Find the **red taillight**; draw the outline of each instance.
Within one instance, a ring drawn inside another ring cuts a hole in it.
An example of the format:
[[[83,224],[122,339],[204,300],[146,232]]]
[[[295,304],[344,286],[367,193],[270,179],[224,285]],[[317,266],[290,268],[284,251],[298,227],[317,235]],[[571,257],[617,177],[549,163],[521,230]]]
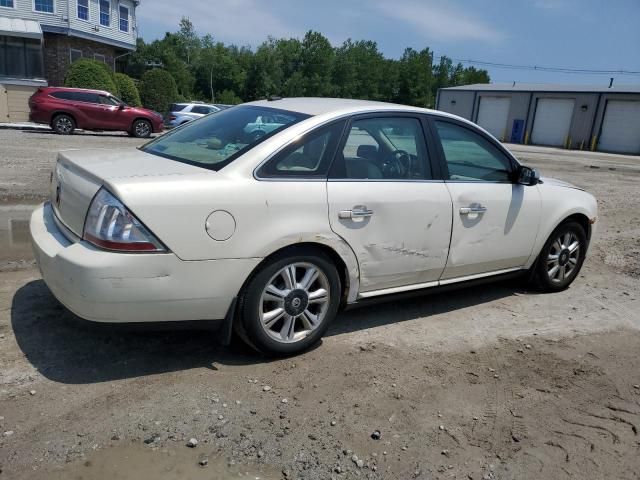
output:
[[[166,252],[166,248],[161,243],[119,200],[102,187],[91,202],[84,226],[83,239],[102,249],[121,252]]]

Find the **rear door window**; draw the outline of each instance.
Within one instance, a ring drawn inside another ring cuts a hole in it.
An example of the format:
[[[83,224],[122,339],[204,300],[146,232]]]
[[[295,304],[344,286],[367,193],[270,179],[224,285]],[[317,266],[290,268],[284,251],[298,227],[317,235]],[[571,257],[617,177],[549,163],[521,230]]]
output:
[[[344,127],[344,120],[327,126],[321,127],[292,143],[259,169],[258,176],[265,178],[326,178],[330,163],[333,158],[338,143]]]

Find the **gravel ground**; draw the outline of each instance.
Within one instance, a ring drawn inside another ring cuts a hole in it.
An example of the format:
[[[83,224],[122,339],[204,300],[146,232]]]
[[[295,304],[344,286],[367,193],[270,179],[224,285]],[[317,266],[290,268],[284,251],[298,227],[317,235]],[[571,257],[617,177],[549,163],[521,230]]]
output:
[[[517,156],[543,173],[585,187],[599,198],[599,232],[581,275],[567,292],[542,296],[510,282],[364,307],[341,314],[320,346],[296,358],[271,361],[256,355],[238,343],[226,348],[215,346],[215,334],[198,332],[137,332],[93,326],[77,319],[54,300],[33,265],[23,232],[31,202],[44,198],[55,151],[65,148],[112,147],[142,143],[122,135],[88,134],[60,137],[45,133],[0,130],[0,356],[0,479],[128,478],[133,479],[265,478],[270,479],[387,479],[638,478],[640,470],[640,216],[640,158],[519,146],[512,146]]]

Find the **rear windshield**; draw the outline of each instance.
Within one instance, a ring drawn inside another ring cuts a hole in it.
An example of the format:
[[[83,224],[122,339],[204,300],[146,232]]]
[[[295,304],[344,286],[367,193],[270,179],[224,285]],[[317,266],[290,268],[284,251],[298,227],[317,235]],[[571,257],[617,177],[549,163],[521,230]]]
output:
[[[294,124],[309,117],[304,114],[270,108],[244,105],[227,109],[191,122],[144,145],[141,149],[146,152],[190,164],[214,170],[218,170],[229,164],[236,158],[245,153],[266,138],[289,127]]]
[[[177,112],[181,111],[186,108],[187,104],[171,104],[169,108],[169,111],[172,112]]]

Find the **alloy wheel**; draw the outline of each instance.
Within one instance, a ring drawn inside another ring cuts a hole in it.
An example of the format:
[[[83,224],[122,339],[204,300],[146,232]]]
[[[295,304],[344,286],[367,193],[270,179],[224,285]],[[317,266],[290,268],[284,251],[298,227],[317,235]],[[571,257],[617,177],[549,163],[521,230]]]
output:
[[[71,120],[67,117],[65,116],[61,116],[63,117],[59,117],[56,121],[56,126],[57,130],[61,133],[66,134],[70,133],[73,129],[73,125]]]
[[[330,290],[328,278],[318,266],[305,262],[298,262],[287,265],[275,274],[269,281],[263,290],[259,304],[259,312],[260,323],[265,332],[273,339],[282,343],[295,343],[307,337],[323,323],[330,304]]]
[[[580,254],[580,242],[577,236],[572,232],[565,232],[560,234],[556,240],[551,244],[547,258],[547,274],[550,280],[555,283],[561,283],[572,274],[578,265]]]
[[[150,127],[148,123],[144,121],[139,121],[141,122],[137,122],[135,126],[135,130],[136,136],[141,137],[145,137],[149,135],[150,133]]]

